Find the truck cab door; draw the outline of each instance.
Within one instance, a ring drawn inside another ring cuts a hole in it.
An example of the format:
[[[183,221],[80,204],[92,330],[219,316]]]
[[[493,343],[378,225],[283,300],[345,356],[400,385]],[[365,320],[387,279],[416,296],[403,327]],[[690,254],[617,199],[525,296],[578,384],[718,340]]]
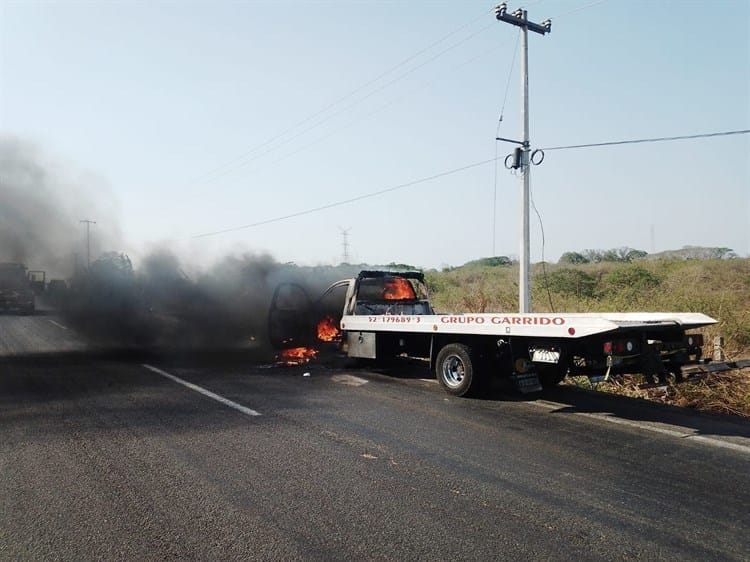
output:
[[[316,323],[314,307],[307,293],[303,287],[294,283],[282,283],[277,286],[273,295],[269,311],[268,325],[269,339],[272,346],[277,349],[283,349],[310,345],[314,343],[316,338]]]

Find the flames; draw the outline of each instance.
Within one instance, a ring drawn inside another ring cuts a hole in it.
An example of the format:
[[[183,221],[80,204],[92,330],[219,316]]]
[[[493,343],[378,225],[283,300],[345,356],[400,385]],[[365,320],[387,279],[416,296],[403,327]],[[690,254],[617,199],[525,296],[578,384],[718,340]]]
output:
[[[277,365],[286,366],[292,366],[301,365],[307,363],[318,355],[318,350],[306,347],[296,347],[284,350],[276,356],[276,361]]]
[[[316,358],[319,354],[319,350],[309,347],[302,347],[300,346],[284,350],[276,355],[276,364],[280,366],[295,366],[305,364]],[[326,316],[317,324],[317,338],[323,342],[333,342],[340,338],[341,334],[332,317]],[[293,340],[286,340],[285,343],[291,344]]]
[[[320,341],[331,342],[339,338],[340,332],[331,316],[326,316],[317,324],[317,336]]]
[[[384,281],[383,298],[389,300],[415,299],[416,297],[414,290],[411,284],[407,279],[401,278],[394,278]]]

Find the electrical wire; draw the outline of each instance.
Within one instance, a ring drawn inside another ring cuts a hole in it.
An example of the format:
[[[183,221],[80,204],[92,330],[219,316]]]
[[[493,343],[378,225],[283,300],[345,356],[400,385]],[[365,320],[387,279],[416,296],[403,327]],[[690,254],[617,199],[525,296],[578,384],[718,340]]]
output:
[[[445,54],[472,39],[490,28],[492,24],[489,24],[443,50],[417,65],[409,69],[396,77],[342,108],[313,123],[299,132],[294,136],[288,137],[277,144],[268,148],[264,151],[249,158],[242,158],[233,162],[234,166],[226,169],[218,173],[208,181],[213,181],[233,172],[261,158],[298,139],[301,135],[306,134],[354,107],[409,75]],[[290,128],[287,132],[291,132]]]
[[[576,149],[596,147],[620,145],[675,141],[680,140],[684,140],[746,134],[750,133],[750,128],[743,130],[737,130],[698,134],[665,137],[647,138],[625,140],[573,145],[558,146],[542,148],[543,151]]]
[[[511,59],[511,65],[508,74],[502,105],[496,129],[494,174],[493,195],[493,212],[492,235],[492,252],[493,258],[496,254],[496,217],[497,195],[498,167],[498,142],[497,137],[499,137],[501,124],[503,120],[512,74],[514,69],[516,56],[520,39],[521,30],[519,29],[516,39],[513,55]]]
[[[343,200],[273,218],[238,226],[195,235],[187,239],[194,239],[203,238],[260,226],[282,221],[314,213],[371,198],[451,175],[494,162],[496,158],[492,158],[482,161],[476,162],[429,176],[394,186]]]
[[[541,246],[542,268],[545,281],[545,287],[547,294],[551,312],[555,314],[555,309],[553,303],[550,289],[545,257],[545,233],[542,218],[535,204],[533,196],[533,192],[530,187],[530,198],[531,206],[535,213],[538,219],[541,233]]]
[[[497,161],[497,157],[494,157],[435,174],[422,178],[351,198],[261,221],[191,236],[190,239],[202,238],[260,226],[286,220],[297,217],[302,216],[371,198],[451,175]],[[639,139],[632,141],[617,141],[605,143],[598,143],[552,147],[543,150],[554,150],[628,144],[634,143],[706,138],[729,135],[750,133],[750,129],[743,130],[670,137],[661,137],[653,139]]]
[[[467,28],[486,16],[488,10],[484,9],[479,16],[462,25],[394,65],[372,79],[361,85],[334,101],[288,128],[252,148],[247,150],[237,157],[201,175],[188,183],[191,184],[218,179],[211,177],[218,173],[219,177],[224,176],[227,168],[231,169],[236,164],[242,162],[249,156],[257,151],[270,145],[318,117],[324,114],[334,107],[356,95],[382,79],[463,30]],[[446,49],[437,56],[443,54],[451,49]],[[328,119],[319,122],[316,126]],[[398,80],[391,81],[388,85]],[[463,42],[459,42],[455,47]],[[408,72],[400,77],[404,77]]]
[[[565,16],[578,12],[582,11],[589,8],[605,3],[608,0],[598,0],[588,4],[554,16],[553,16],[548,19],[558,19]]]
[[[310,148],[348,128],[352,127],[361,121],[372,117],[417,91],[427,88],[435,82],[431,81],[420,85],[374,109],[353,119],[321,136],[315,138],[309,142],[267,163],[269,165],[274,165]],[[387,84],[381,87],[378,92],[405,75],[414,71],[442,55],[446,52],[459,46],[492,26],[488,25],[467,37],[454,44],[396,78]],[[495,46],[450,67],[447,72],[453,72],[495,51]],[[266,151],[262,154],[245,162],[243,166],[297,138],[292,137]],[[253,167],[252,172],[256,172],[266,166],[262,165]],[[313,125],[301,133],[309,131],[317,125]],[[222,175],[230,172],[233,170],[225,170]],[[348,109],[360,102],[356,103],[344,109]],[[213,179],[218,179],[218,175]]]
[[[559,150],[584,148],[630,144],[653,142],[662,142],[714,137],[750,133],[750,130],[740,130],[736,131],[729,131],[691,135],[628,140],[565,146],[552,147],[541,149],[544,150]],[[541,216],[535,204],[532,193],[531,195],[531,206],[538,217],[541,232],[542,246],[542,268],[545,281],[545,286],[552,314],[555,312],[551,294],[546,266],[546,262],[544,258],[545,244],[545,237],[543,223]]]
[[[310,142],[272,161],[271,164],[276,164],[305,150],[357,124],[361,121],[368,119],[381,112],[417,91],[427,88],[433,85],[434,81],[424,83],[400,96],[392,99],[371,111],[356,118],[335,129],[331,130],[327,133],[314,139]],[[494,51],[496,47],[493,47],[451,67],[448,71],[453,72],[481,58]]]
[[[492,24],[486,26],[403,73],[342,109],[319,120],[294,136],[286,139],[274,146],[270,145],[295,131],[304,125],[323,115],[333,108],[356,95],[445,41],[485,17],[487,10],[483,10],[480,15],[450,32],[391,67],[377,76],[334,101],[287,129],[245,152],[238,157],[200,176],[189,183],[194,184],[203,181],[214,181],[288,144],[303,134],[312,130],[364,101],[376,93],[399,81],[429,63],[488,29]],[[511,78],[509,73],[500,118],[502,122]],[[601,3],[607,0],[602,0],[578,8],[560,15],[567,15]],[[249,156],[263,148],[267,149],[261,153],[248,160]],[[545,0],[538,0],[527,5],[532,6],[541,3]],[[518,37],[513,59],[518,46]],[[305,146],[310,146],[320,141],[316,141]],[[290,154],[276,161],[287,158]],[[303,149],[291,153],[296,154]],[[322,138],[329,138],[330,134]]]
[[[511,61],[511,65],[506,82],[504,96],[499,118],[497,132],[496,136],[500,135],[499,134],[499,124],[503,121],[504,113],[508,96],[511,79],[515,64],[515,61],[518,49],[520,38],[522,31],[519,29],[516,39],[513,55]]]

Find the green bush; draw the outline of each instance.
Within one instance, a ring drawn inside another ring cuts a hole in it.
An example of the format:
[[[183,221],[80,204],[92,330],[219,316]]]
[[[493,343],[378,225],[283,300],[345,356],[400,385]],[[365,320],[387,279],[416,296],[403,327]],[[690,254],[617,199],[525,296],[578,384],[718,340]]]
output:
[[[535,278],[535,284],[538,290],[548,288],[551,292],[580,299],[585,298],[593,298],[595,294],[597,286],[597,278],[593,275],[578,269],[568,268],[563,268]]]

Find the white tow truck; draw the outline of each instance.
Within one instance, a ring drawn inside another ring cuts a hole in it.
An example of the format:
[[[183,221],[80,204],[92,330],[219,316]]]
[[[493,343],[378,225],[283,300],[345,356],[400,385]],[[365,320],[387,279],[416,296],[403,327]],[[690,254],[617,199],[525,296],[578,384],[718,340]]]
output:
[[[417,272],[361,271],[357,277],[333,283],[317,301],[311,301],[301,286],[287,283],[276,288],[269,315],[269,331],[272,343],[278,347],[312,344],[319,336],[319,326],[332,323],[341,329],[334,340],[349,357],[376,360],[405,356],[428,359],[440,383],[448,393],[459,396],[479,393],[491,376],[509,377],[520,392],[534,392],[558,383],[567,375],[585,375],[595,380],[618,374],[643,374],[650,385],[662,385],[671,375],[679,382],[683,378],[682,367],[701,361],[703,334],[688,334],[688,330],[717,323],[702,313],[484,313],[436,314],[429,300],[423,273]]]

